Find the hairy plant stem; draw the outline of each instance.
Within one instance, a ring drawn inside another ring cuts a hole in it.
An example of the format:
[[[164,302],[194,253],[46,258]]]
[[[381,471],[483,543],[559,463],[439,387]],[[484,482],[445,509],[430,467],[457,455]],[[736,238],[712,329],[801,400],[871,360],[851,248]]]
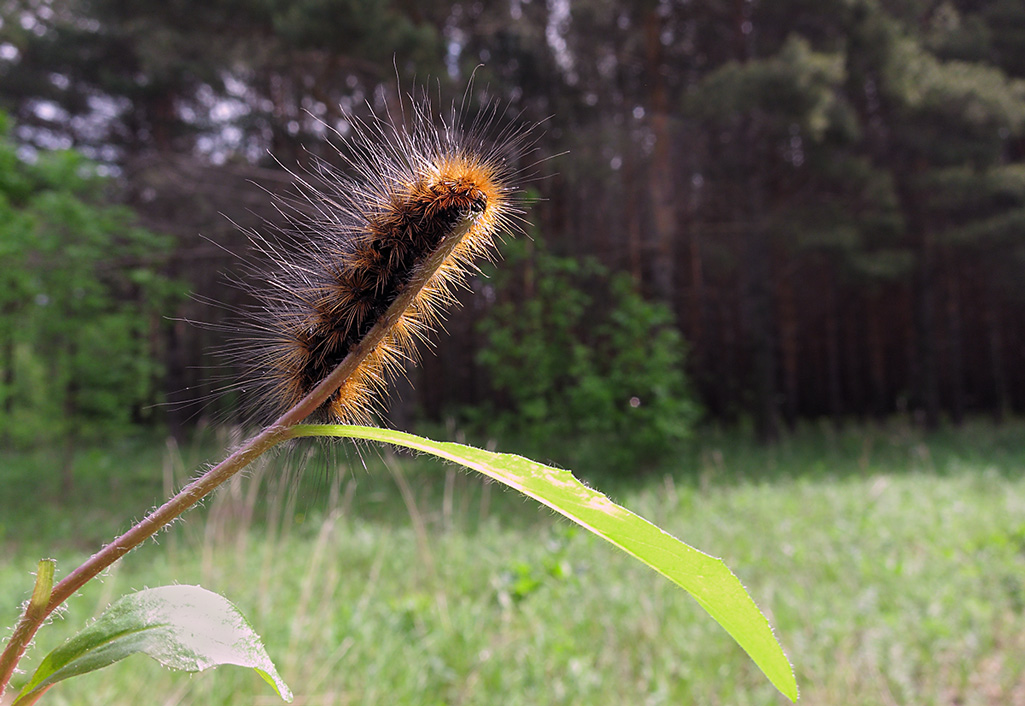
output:
[[[221,461],[192,482],[126,532],[92,556],[53,587],[47,604],[43,608],[30,601],[0,657],[0,699],[4,693],[17,665],[35,634],[48,616],[86,583],[134,548],[169,524],[258,457],[277,444],[292,437],[290,429],[310,416],[334,393],[384,339],[473,224],[473,218],[467,215],[455,224],[452,231],[426,261],[414,271],[409,281],[381,319],[335,369],[299,402]]]

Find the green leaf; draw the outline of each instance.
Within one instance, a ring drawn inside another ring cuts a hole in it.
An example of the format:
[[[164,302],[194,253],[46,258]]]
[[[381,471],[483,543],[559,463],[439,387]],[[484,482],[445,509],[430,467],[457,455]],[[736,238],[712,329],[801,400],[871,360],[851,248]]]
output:
[[[378,441],[434,455],[477,471],[537,500],[637,558],[689,592],[708,613],[737,641],[780,692],[793,701],[797,700],[797,686],[792,668],[766,619],[737,578],[722,561],[689,546],[649,522],[614,503],[604,495],[585,486],[568,471],[546,466],[516,455],[495,453],[450,442],[438,442],[394,430],[366,427],[334,425],[298,425],[291,430],[291,437],[330,436]]]
[[[169,668],[195,672],[223,664],[251,667],[272,686],[285,701],[291,702],[292,694],[277,672],[258,636],[238,609],[224,597],[197,586],[176,585],[143,590],[123,597],[109,607],[99,619],[47,655],[14,703],[28,702],[32,695],[62,680],[102,668],[135,653],[143,652]]]

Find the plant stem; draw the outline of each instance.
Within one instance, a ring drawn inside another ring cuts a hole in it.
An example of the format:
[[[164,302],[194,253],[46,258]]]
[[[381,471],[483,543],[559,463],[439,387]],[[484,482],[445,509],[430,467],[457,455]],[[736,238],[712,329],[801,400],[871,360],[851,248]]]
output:
[[[427,260],[419,267],[379,321],[335,369],[298,403],[219,463],[192,482],[126,532],[92,556],[53,587],[48,604],[41,609],[30,601],[0,658],[0,697],[2,697],[17,665],[35,634],[48,616],[88,581],[192,507],[216,488],[269,449],[290,437],[289,430],[312,414],[341,386],[385,338],[472,225],[472,217],[467,216],[457,221],[452,230]]]

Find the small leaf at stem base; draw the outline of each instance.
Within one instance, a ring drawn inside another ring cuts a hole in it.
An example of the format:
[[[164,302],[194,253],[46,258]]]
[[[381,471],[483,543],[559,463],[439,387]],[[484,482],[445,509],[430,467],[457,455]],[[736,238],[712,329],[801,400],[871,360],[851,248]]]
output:
[[[258,636],[238,609],[224,597],[197,586],[176,585],[143,590],[123,597],[109,607],[99,619],[47,655],[13,704],[21,706],[34,702],[41,691],[62,680],[102,668],[136,653],[144,653],[170,668],[194,672],[224,664],[251,667],[272,686],[285,701],[291,702],[292,694],[277,672]]]

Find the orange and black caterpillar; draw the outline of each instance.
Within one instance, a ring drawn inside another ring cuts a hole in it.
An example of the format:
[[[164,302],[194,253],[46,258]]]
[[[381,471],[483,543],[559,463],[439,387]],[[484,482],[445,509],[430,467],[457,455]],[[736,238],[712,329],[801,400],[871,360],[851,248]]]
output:
[[[525,172],[517,165],[531,150],[531,129],[512,126],[495,133],[494,123],[502,118],[495,103],[466,126],[455,109],[449,122],[434,123],[427,100],[419,100],[406,128],[381,119],[370,124],[355,122],[344,173],[319,159],[297,181],[301,198],[279,203],[289,225],[272,240],[251,232],[251,243],[272,261],[269,271],[249,265],[260,283],[245,286],[258,297],[259,305],[245,312],[238,345],[230,353],[243,366],[243,390],[257,418],[267,421],[299,401],[357,347],[400,297],[409,302],[371,352],[320,409],[317,416],[338,423],[370,424],[389,373],[414,354],[414,344],[437,322],[442,307],[452,302],[452,286],[462,281],[477,257],[492,255],[495,237],[518,228],[523,200],[517,181]]]

